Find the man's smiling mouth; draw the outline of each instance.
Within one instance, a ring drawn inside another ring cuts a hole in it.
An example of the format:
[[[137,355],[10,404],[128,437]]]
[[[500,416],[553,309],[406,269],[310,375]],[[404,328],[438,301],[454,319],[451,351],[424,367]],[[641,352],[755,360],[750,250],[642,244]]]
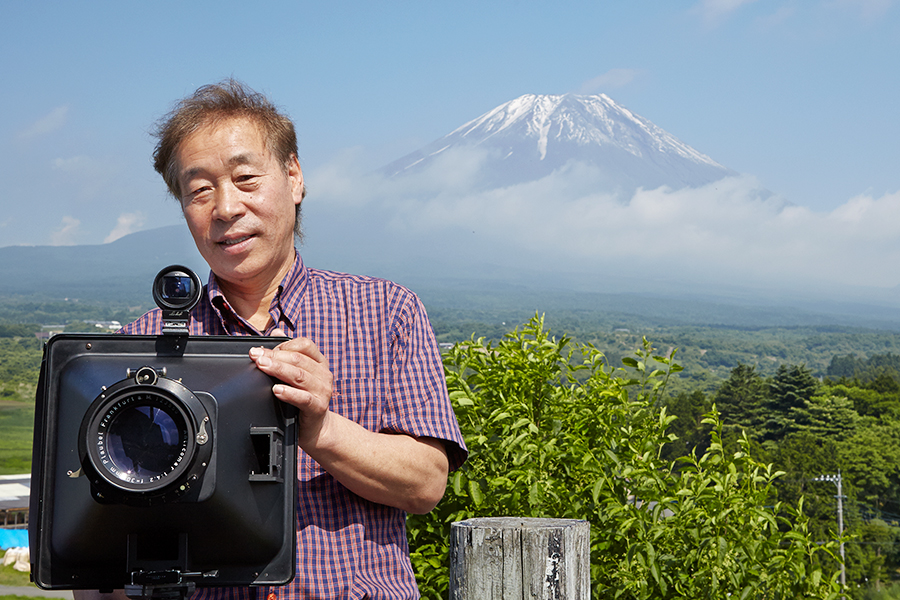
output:
[[[219,242],[220,245],[227,246],[231,246],[239,244],[243,242],[252,238],[252,235],[247,235],[236,238],[223,240]]]

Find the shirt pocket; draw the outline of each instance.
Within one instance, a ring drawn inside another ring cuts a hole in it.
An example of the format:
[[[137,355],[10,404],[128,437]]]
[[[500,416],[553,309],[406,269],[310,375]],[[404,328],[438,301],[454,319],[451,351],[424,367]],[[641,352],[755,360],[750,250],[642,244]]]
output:
[[[385,392],[382,388],[382,380],[367,378],[351,378],[347,379],[337,379],[333,381],[332,397],[329,409],[339,415],[359,424],[369,431],[377,432],[381,430],[383,419],[383,400]],[[301,479],[309,479],[324,472],[321,466],[300,449],[299,454],[299,464],[301,472]]]
[[[368,430],[376,432],[381,430],[383,418],[383,405],[385,392],[381,380],[369,378],[354,378],[350,379],[335,379],[334,384],[330,409],[334,412],[361,425]]]

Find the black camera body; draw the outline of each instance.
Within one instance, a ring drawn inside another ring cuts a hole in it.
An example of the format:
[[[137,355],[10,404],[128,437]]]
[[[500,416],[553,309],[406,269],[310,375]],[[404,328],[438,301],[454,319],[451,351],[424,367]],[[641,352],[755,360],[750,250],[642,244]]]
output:
[[[157,589],[178,590],[183,598],[197,586],[283,585],[294,577],[296,544],[296,410],[273,397],[272,379],[258,370],[248,354],[252,347],[274,347],[284,339],[264,337],[190,336],[186,334],[188,309],[163,306],[164,333],[155,337],[110,334],[60,334],[50,339],[45,348],[37,395],[30,521],[32,580],[44,589],[124,589],[131,597],[160,597]],[[199,280],[191,273],[188,288],[199,295]],[[166,278],[171,268],[160,273],[153,287]]]

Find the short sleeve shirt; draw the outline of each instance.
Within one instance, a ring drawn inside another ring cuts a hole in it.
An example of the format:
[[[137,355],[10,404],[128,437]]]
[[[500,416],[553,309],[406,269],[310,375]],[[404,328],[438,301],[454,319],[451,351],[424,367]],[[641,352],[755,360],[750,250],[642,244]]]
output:
[[[386,280],[306,268],[298,254],[289,273],[285,276],[270,307],[271,326],[262,333],[232,311],[212,272],[200,302],[192,311],[190,335],[266,335],[280,329],[290,337],[310,337],[328,361],[335,379],[330,409],[374,432],[400,433],[443,440],[453,470],[464,461],[467,453],[447,392],[439,350],[422,304],[410,290]],[[409,558],[404,511],[365,500],[342,486],[301,449],[298,458],[297,532],[298,536],[297,574],[293,582],[285,586],[259,589],[199,588],[193,598],[289,600],[312,598],[415,598],[419,595]],[[162,328],[162,313],[156,308],[122,329],[127,334],[159,334]]]

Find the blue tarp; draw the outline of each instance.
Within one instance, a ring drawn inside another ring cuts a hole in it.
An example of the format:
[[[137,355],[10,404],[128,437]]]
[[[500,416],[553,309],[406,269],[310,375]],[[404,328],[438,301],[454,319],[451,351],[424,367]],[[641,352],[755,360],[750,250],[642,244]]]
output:
[[[14,547],[24,547],[28,546],[28,533],[26,529],[0,529],[0,549],[5,550]]]

